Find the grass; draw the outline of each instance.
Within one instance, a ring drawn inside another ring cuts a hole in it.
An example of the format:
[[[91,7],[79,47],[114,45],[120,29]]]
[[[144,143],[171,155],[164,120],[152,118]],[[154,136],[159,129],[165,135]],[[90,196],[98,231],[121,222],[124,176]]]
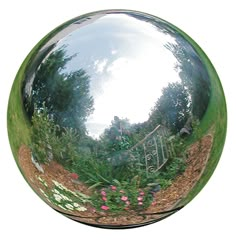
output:
[[[7,120],[8,130],[8,135],[11,147],[16,163],[18,158],[18,153],[20,146],[24,144],[28,145],[30,141],[30,134],[29,130],[30,124],[27,120],[23,108],[23,102],[21,90],[22,86],[28,66],[37,54],[41,47],[50,39],[54,36],[61,30],[65,27],[71,23],[76,19],[71,19],[71,20],[59,26],[53,30],[40,40],[31,51],[25,59],[20,68],[15,78],[11,91],[8,104]]]
[[[11,147],[15,160],[17,160],[18,155],[18,151],[21,145],[24,144],[28,144],[30,140],[29,135],[29,123],[27,123],[22,106],[21,85],[22,81],[19,81],[24,78],[24,71],[28,60],[26,59],[18,72],[12,87],[8,105],[7,119],[8,129],[8,134]]]
[[[216,167],[222,152],[226,134],[227,118],[226,104],[225,101],[221,84],[214,68],[205,54],[195,42],[181,30],[170,24],[173,28],[182,34],[185,39],[191,43],[207,68],[211,82],[211,96],[208,108],[199,126],[203,136],[213,125],[215,129],[212,150],[208,162],[201,178],[194,187],[188,194],[185,199],[182,200],[180,204],[182,205],[186,204],[196,196],[205,185],[213,173]],[[42,45],[64,27],[75,20],[73,18],[71,21],[64,24],[55,29],[42,39],[32,50],[26,58],[20,68],[17,74],[14,82],[12,88],[8,106],[8,134],[11,147],[16,163],[18,158],[18,151],[21,145],[24,144],[29,145],[30,141],[30,134],[29,129],[30,125],[25,116],[22,107],[22,100],[21,89],[27,67],[35,56]],[[189,141],[193,141],[197,139],[189,139]]]
[[[226,104],[222,87],[218,76],[213,66],[206,55],[194,41],[183,33],[183,34],[188,41],[190,41],[201,58],[204,64],[207,68],[209,76],[211,80],[211,96],[208,107],[205,114],[202,119],[199,126],[201,133],[200,137],[202,137],[209,132],[209,129],[214,128],[213,139],[213,143],[211,152],[203,174],[200,179],[193,188],[188,194],[178,205],[184,205],[191,201],[201,190],[205,185],[208,181],[212,175],[217,165],[223,150],[226,135],[227,123],[227,113]],[[189,139],[191,142],[195,139]]]
[[[198,46],[196,42],[184,32],[173,24],[168,23],[171,27],[182,35],[194,48],[200,57],[203,63],[206,67],[208,71],[209,77],[211,80],[211,96],[208,107],[204,116],[201,121],[199,126],[201,133],[199,137],[203,137],[214,126],[214,136],[212,148],[209,158],[204,171],[201,178],[191,190],[188,194],[177,206],[182,206],[188,203],[198,194],[208,181],[212,175],[218,163],[223,150],[225,140],[226,136],[227,122],[227,112],[225,99],[222,86],[219,78],[214,68],[209,59],[202,49]],[[194,137],[189,137],[187,145],[199,140]]]

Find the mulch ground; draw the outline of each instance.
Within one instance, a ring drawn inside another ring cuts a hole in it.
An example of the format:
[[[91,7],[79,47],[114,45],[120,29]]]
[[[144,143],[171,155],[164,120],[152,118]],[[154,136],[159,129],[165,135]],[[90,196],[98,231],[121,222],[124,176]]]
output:
[[[74,220],[92,224],[111,225],[117,226],[139,224],[159,219],[169,215],[169,213],[159,214],[161,212],[170,211],[175,208],[178,203],[185,197],[198,181],[202,175],[209,157],[213,140],[212,134],[208,134],[201,139],[201,145],[198,141],[190,146],[187,152],[187,166],[184,172],[173,181],[171,186],[164,190],[161,190],[154,195],[154,200],[155,204],[149,207],[145,212],[139,213],[132,211],[126,213],[119,216],[112,216],[106,213],[100,212],[96,212],[92,206],[86,205],[87,211],[81,212],[73,211],[73,217],[70,212],[64,211],[56,206],[51,204],[53,208],[67,215]],[[18,161],[20,167],[25,177],[30,185],[38,195],[45,199],[39,189],[42,189],[42,185],[38,179],[39,176],[44,179],[50,188],[52,188],[53,184],[52,180],[55,180],[63,185],[72,191],[79,191],[90,196],[91,192],[87,186],[81,183],[79,184],[72,181],[70,174],[72,174],[61,166],[61,165],[54,161],[52,161],[48,164],[42,165],[44,173],[39,172],[35,167],[31,160],[31,154],[30,150],[27,146],[23,145],[19,148]]]

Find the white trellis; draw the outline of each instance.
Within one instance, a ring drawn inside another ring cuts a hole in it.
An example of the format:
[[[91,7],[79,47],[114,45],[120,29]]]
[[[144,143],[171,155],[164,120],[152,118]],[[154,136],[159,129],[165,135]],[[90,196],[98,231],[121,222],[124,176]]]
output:
[[[175,153],[172,141],[168,140],[168,138],[170,134],[169,130],[165,127],[161,125],[159,125],[143,139],[134,146],[129,150],[131,157],[131,159],[135,165],[137,162],[139,167],[145,167],[147,176],[148,175],[158,171],[167,161],[167,160],[175,155]]]

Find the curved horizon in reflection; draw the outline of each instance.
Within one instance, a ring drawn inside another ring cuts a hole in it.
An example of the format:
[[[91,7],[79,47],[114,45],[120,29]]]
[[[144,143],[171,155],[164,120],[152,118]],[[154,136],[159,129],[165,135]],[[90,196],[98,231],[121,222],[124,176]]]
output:
[[[99,226],[119,228],[145,225],[161,219],[170,215],[192,200],[208,181],[216,166],[223,148],[226,132],[227,112],[223,90],[215,69],[203,51],[194,41],[178,28],[163,20],[145,13],[125,10],[106,10],[91,13],[72,19],[52,31],[33,48],[21,66],[16,76],[9,99],[8,112],[8,132],[10,144],[17,163],[23,175],[34,191],[48,204],[56,210],[75,220]]]
[[[173,83],[181,83],[187,92],[188,104],[192,114],[196,105],[194,105],[195,97],[194,81],[199,81],[207,86],[205,93],[200,94],[200,98],[205,94],[205,103],[197,117],[201,118],[205,111],[210,93],[208,74],[199,57],[192,47],[179,33],[162,22],[154,21],[150,18],[127,12],[113,13],[106,14],[93,14],[82,21],[77,21],[67,26],[44,46],[39,54],[40,64],[35,63],[29,73],[23,88],[24,100],[27,114],[32,116],[34,104],[38,104],[39,109],[44,101],[50,112],[62,126],[76,128],[78,124],[91,137],[98,139],[111,124],[114,118],[127,119],[130,124],[140,124],[150,120],[152,111],[163,93],[163,90]],[[83,98],[82,94],[78,89],[84,86],[80,84],[82,76],[78,76],[78,70],[88,77],[85,89],[87,96]],[[176,118],[176,113],[172,112],[167,118]],[[67,121],[67,117],[75,118],[73,124]],[[78,100],[82,103],[79,109],[72,106],[78,104]],[[67,93],[61,89],[73,82],[67,89]],[[61,60],[53,61],[56,55],[60,56]],[[61,105],[70,106],[70,111],[62,107]],[[86,106],[82,105],[89,99],[90,103]],[[45,86],[39,83],[43,79]],[[51,74],[44,74],[51,70]],[[44,98],[40,97],[43,93],[45,94]],[[29,74],[35,70],[34,74]]]

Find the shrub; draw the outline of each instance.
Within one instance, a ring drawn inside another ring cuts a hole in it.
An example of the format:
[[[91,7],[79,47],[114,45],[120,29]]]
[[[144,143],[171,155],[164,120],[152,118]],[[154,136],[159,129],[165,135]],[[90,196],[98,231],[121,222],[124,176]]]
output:
[[[43,163],[47,162],[50,160],[53,149],[52,147],[52,143],[56,143],[56,141],[58,145],[58,139],[56,134],[58,126],[54,124],[53,120],[50,118],[47,112],[47,110],[44,106],[44,108],[40,109],[35,108],[33,117],[32,118],[32,125],[30,133],[31,139],[31,143],[30,147],[33,155],[38,162]]]
[[[106,161],[101,160],[99,161],[95,159],[88,155],[84,154],[81,153],[76,155],[75,159],[72,164],[71,170],[76,173],[80,176],[80,180],[84,182],[90,186],[91,187],[105,186],[109,185],[112,180],[112,168],[110,164]]]
[[[38,162],[45,163],[51,160],[52,158],[64,165],[65,167],[70,168],[76,159],[78,154],[78,149],[77,151],[78,146],[79,136],[76,130],[69,128],[62,128],[54,123],[53,118],[50,118],[47,108],[45,106],[40,109],[35,108],[33,118],[32,116],[31,139],[31,144],[30,146],[32,153]]]
[[[126,187],[131,189],[131,192],[127,190],[126,191],[130,198],[137,195],[137,189],[146,187],[149,183],[159,183],[162,188],[166,188],[176,176],[185,170],[185,163],[183,158],[177,157],[170,159],[160,172],[154,173],[147,176],[146,171],[146,165],[132,161],[132,155],[126,151],[122,151],[117,154],[117,156],[113,154],[110,158],[101,155],[98,157],[94,152],[89,149],[89,144],[93,143],[91,139],[88,137],[82,141],[77,130],[70,128],[62,128],[55,124],[53,120],[49,115],[46,106],[40,109],[35,108],[34,114],[32,119],[31,136],[31,146],[32,153],[36,160],[41,163],[47,162],[52,158],[62,164],[66,169],[79,175],[81,180],[93,188],[98,188],[110,186],[114,178],[123,183],[122,189]],[[114,202],[114,192],[111,192],[110,203]],[[174,146],[178,151],[183,152],[182,146]],[[121,203],[122,209],[124,204],[119,200],[118,209]],[[136,183],[134,185],[132,179],[136,179]],[[135,207],[132,203],[130,207]],[[83,142],[82,146],[80,142]],[[143,207],[145,204],[143,201]],[[139,152],[135,154],[140,154]]]
[[[169,160],[169,161],[163,170],[162,172],[161,170],[159,177],[161,183],[162,180],[166,180],[170,181],[174,180],[177,176],[185,171],[186,165],[186,164],[183,158],[180,158],[176,157],[174,158]],[[163,181],[163,185],[165,185],[167,183]]]
[[[120,183],[122,184],[116,185],[111,185],[107,188],[103,188],[96,192],[93,197],[92,202],[95,208],[100,211],[110,211],[113,213],[117,213],[119,212],[132,210],[139,211],[146,209],[151,203],[152,201],[152,196],[146,189],[142,189],[138,188],[136,184]]]
[[[51,144],[53,149],[53,153],[56,160],[57,161],[65,166],[70,169],[73,164],[74,161],[76,161],[78,153],[78,146],[79,136],[77,131],[71,128],[64,128],[60,130],[60,135],[56,138],[51,139],[57,141],[52,141]]]

